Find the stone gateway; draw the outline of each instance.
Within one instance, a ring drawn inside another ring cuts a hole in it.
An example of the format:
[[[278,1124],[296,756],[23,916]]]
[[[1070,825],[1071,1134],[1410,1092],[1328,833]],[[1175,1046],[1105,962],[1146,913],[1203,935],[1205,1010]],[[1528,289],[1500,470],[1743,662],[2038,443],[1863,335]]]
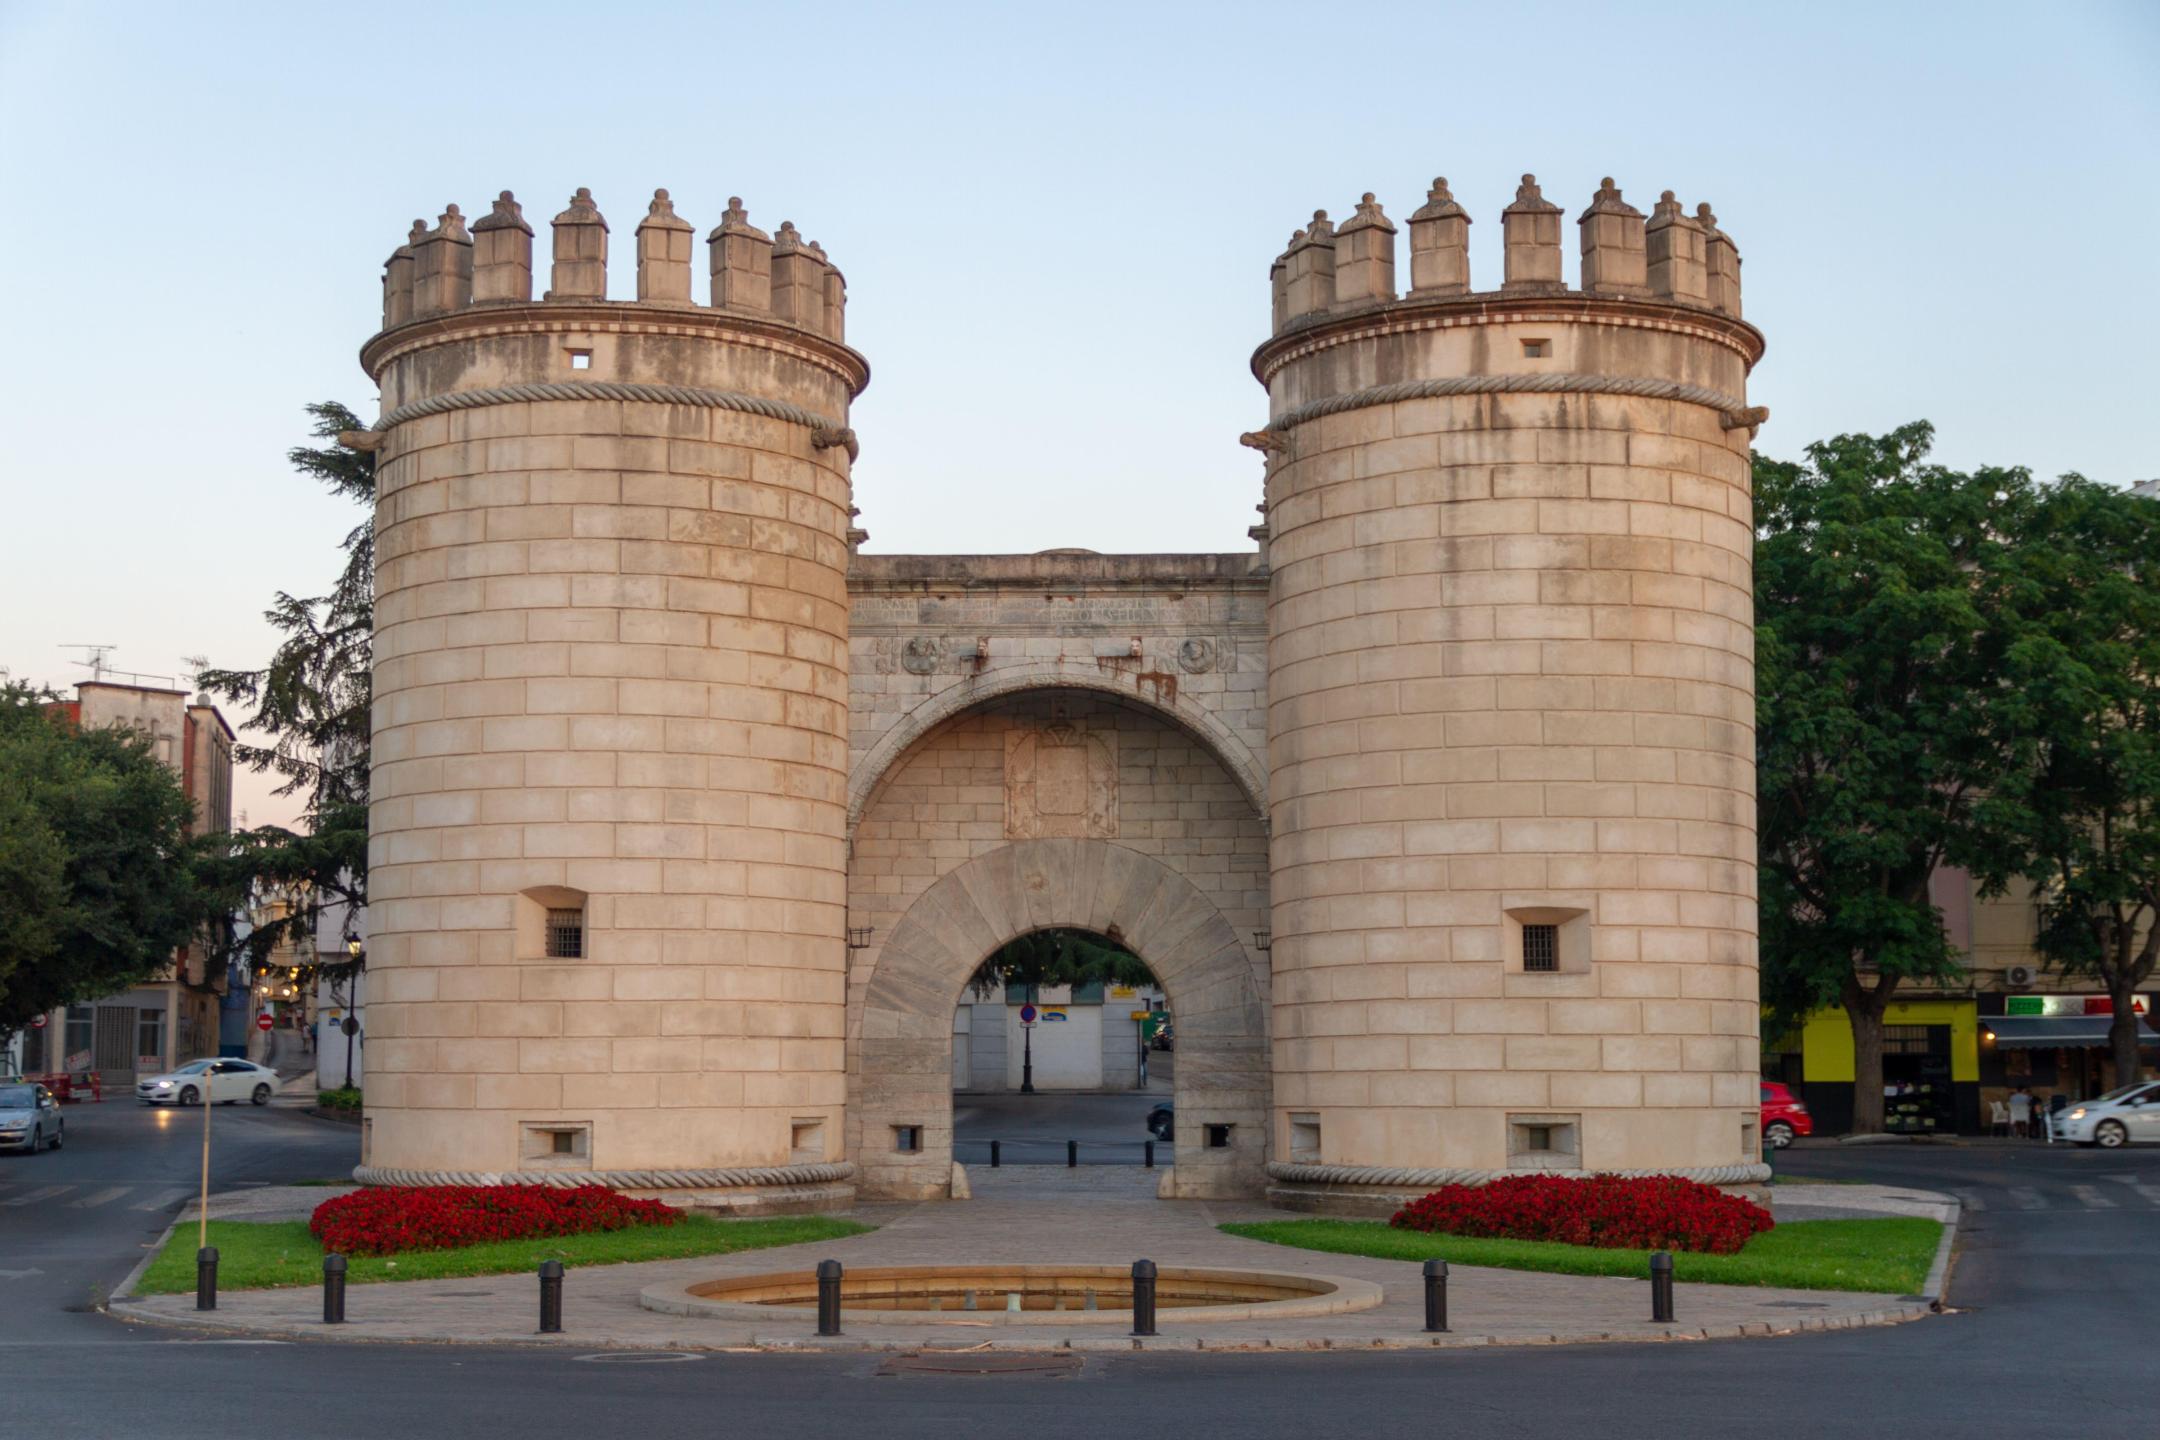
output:
[[[816,241],[755,228],[738,200],[708,236],[709,304],[692,299],[693,230],[661,190],[636,230],[637,299],[606,298],[607,220],[584,189],[553,220],[549,283],[534,300],[533,229],[507,192],[470,228],[454,205],[385,264],[383,329],[361,352],[383,400],[375,427],[344,438],[379,457],[369,1100],[361,1180],[599,1182],[684,1203],[755,1212],[951,1193],[953,1010],[980,961],[1019,935],[1071,926],[1117,939],[1154,970],[1178,1020],[1177,1135],[1166,1195],[1267,1194],[1293,1208],[1366,1210],[1444,1182],[1535,1169],[1677,1173],[1728,1185],[1758,1182],[1750,438],[1765,415],[1745,394],[1764,341],[1740,316],[1739,254],[1705,206],[1688,215],[1668,191],[1646,218],[1607,180],[1580,215],[1580,288],[1562,281],[1561,212],[1528,176],[1505,212],[1502,284],[1472,284],[1465,213],[1441,180],[1409,221],[1409,290],[1397,292],[1397,228],[1370,194],[1338,229],[1319,213],[1272,265],[1272,333],[1252,361],[1267,394],[1265,520],[1248,555],[868,556],[852,517],[850,406],[870,368],[844,341],[845,279]]]

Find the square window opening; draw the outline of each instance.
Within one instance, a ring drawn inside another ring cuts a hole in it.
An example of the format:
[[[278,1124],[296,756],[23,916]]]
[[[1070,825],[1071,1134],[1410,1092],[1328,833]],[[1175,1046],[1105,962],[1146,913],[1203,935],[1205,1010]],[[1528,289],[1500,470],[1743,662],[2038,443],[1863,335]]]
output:
[[[570,369],[580,371],[590,370],[592,365],[592,351],[588,349],[570,349],[568,354]]]
[[[1533,1114],[1508,1116],[1508,1162],[1511,1169],[1573,1170],[1580,1168],[1580,1116]]]
[[[1527,972],[1553,972],[1559,970],[1559,927],[1554,924],[1523,924],[1522,929],[1522,968]]]
[[[584,912],[580,909],[550,909],[546,914],[545,953],[548,958],[584,958]]]
[[[1552,342],[1546,338],[1522,339],[1522,351],[1524,358],[1550,358],[1552,354]]]
[[[894,1150],[899,1153],[913,1154],[922,1152],[923,1127],[916,1125],[897,1125],[892,1127],[894,1138]]]
[[[1321,1123],[1318,1114],[1291,1114],[1290,1119],[1290,1151],[1292,1161],[1300,1163],[1319,1163],[1321,1156]]]
[[[576,1167],[589,1165],[591,1157],[591,1130],[588,1124],[543,1123],[528,1123],[522,1127],[521,1155],[526,1163],[552,1167]]]
[[[791,1123],[791,1163],[815,1162],[825,1158],[825,1123],[823,1117],[796,1118]]]
[[[1211,1123],[1204,1126],[1206,1149],[1231,1148],[1233,1125],[1225,1123]]]

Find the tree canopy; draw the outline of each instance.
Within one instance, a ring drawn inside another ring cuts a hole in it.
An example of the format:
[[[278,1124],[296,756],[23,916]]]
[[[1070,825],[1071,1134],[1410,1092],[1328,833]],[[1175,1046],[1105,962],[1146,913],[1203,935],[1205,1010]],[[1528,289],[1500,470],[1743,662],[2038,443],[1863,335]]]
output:
[[[327,593],[307,598],[280,591],[265,617],[284,638],[260,669],[207,669],[197,677],[200,687],[246,711],[245,729],[267,737],[268,744],[236,746],[237,762],[283,778],[275,793],[303,797],[301,827],[262,826],[232,834],[223,848],[205,861],[206,876],[235,910],[263,894],[278,893],[290,903],[282,916],[256,927],[244,942],[256,963],[289,942],[305,955],[317,954],[313,936],[323,908],[343,905],[355,911],[366,904],[373,598],[375,461],[373,455],[334,444],[339,433],[365,427],[342,403],[309,404],[313,437],[331,445],[294,447],[287,458],[297,471],[368,510],[343,540],[344,563]]]
[[[1941,865],[1963,866],[1992,889],[2023,867],[2017,839],[1985,814],[1985,801],[2017,782],[2030,749],[2006,696],[2005,663],[2021,627],[2009,577],[2011,545],[2031,521],[2038,495],[2027,473],[2013,468],[1960,472],[1925,463],[1933,428],[1920,422],[1879,437],[1847,435],[1810,446],[1802,463],[1755,458],[1759,820],[1763,997],[1777,1020],[1791,1024],[1825,1006],[1841,1005],[1852,1019],[1855,1041],[1855,1129],[1876,1130],[1882,1123],[1881,1030],[1883,1012],[1901,983],[1952,976],[1962,967],[1929,894],[1930,877]]]
[[[1025,985],[1031,997],[1046,987],[1103,983],[1136,986],[1156,984],[1153,974],[1139,958],[1115,942],[1085,930],[1058,928],[1033,932],[1009,942],[983,961],[969,981],[969,988],[982,997],[1013,983]]]
[[[193,844],[186,833],[193,811],[176,774],[156,758],[146,737],[128,728],[81,730],[50,692],[10,682],[0,686],[0,1033],[18,1028],[39,1013],[127,988],[164,970],[209,917],[192,862]]]

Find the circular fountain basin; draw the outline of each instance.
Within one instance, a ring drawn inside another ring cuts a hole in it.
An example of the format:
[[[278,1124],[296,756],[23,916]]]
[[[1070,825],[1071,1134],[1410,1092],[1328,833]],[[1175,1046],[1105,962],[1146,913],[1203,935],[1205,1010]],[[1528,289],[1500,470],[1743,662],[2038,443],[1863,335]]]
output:
[[[986,1265],[848,1268],[843,1275],[841,1304],[846,1323],[974,1326],[1099,1324],[1131,1327],[1131,1267],[1048,1264]],[[1382,1303],[1381,1285],[1349,1277],[1216,1268],[1162,1267],[1157,1274],[1157,1324],[1302,1318],[1370,1309]],[[814,1269],[805,1269],[648,1287],[639,1297],[643,1308],[663,1313],[762,1323],[791,1322],[815,1325],[817,1283]]]

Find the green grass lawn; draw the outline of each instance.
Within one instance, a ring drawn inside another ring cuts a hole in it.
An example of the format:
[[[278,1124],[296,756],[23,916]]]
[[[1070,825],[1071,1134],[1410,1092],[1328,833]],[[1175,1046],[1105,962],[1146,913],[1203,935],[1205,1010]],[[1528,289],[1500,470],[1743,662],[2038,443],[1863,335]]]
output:
[[[487,1243],[454,1250],[417,1251],[386,1257],[350,1256],[349,1284],[478,1276],[534,1270],[543,1259],[560,1259],[568,1268],[693,1257],[848,1237],[873,1227],[820,1215],[724,1220],[691,1215],[670,1226],[640,1226],[612,1232]],[[324,1251],[303,1221],[257,1222],[211,1220],[208,1241],[219,1250],[219,1288],[225,1290],[320,1284]],[[197,1226],[186,1223],[177,1228],[136,1285],[137,1294],[183,1293],[194,1290]]]
[[[1685,1282],[1909,1294],[1924,1284],[1943,1227],[1934,1220],[1896,1217],[1793,1222],[1753,1237],[1739,1253],[1728,1255],[1674,1253],[1675,1279]],[[1225,1233],[1298,1248],[1406,1261],[1440,1258],[1452,1264],[1585,1275],[1647,1277],[1648,1252],[1436,1234],[1391,1228],[1385,1222],[1312,1219],[1224,1224]]]

